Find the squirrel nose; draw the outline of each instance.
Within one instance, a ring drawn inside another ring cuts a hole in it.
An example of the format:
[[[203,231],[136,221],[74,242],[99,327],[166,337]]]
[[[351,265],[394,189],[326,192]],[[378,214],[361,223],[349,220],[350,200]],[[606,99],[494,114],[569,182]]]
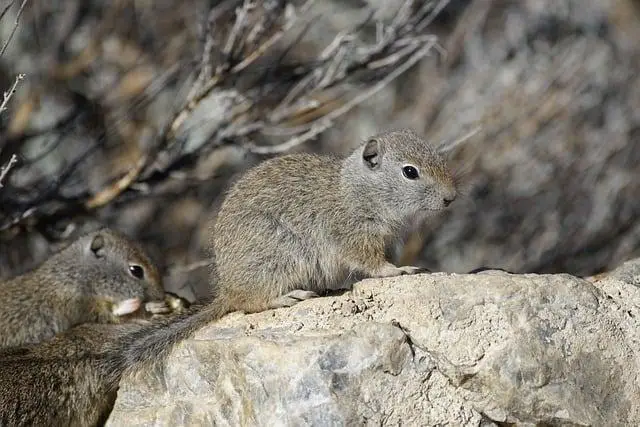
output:
[[[443,198],[443,203],[445,207],[448,207],[456,198],[455,192],[454,194],[450,195],[447,196]]]

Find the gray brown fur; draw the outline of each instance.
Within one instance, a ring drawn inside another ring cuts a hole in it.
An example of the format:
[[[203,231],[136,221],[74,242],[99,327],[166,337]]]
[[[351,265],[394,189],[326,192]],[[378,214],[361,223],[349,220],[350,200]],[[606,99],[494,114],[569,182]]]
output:
[[[157,269],[142,247],[118,232],[104,228],[81,237],[59,252],[53,255],[33,271],[0,283],[0,298],[3,308],[0,312],[0,347],[14,346],[43,341],[74,326],[84,323],[116,323],[121,319],[116,310],[131,312],[137,300],[140,305],[145,301],[161,301],[164,296],[161,278]],[[130,271],[130,266],[137,266],[143,270],[144,278],[136,278]],[[122,303],[133,305],[122,308]]]
[[[230,189],[211,228],[209,247],[215,255],[215,266],[212,270],[212,281],[216,281],[216,303],[228,306],[229,310],[252,312],[293,304],[344,281],[351,275],[359,273],[371,277],[383,277],[423,271],[415,267],[397,267],[385,260],[385,249],[388,243],[399,236],[411,219],[440,211],[455,199],[457,192],[453,175],[437,150],[409,129],[382,133],[370,138],[346,158],[305,154],[292,154],[267,160],[251,170]],[[403,176],[402,169],[406,165],[414,165],[420,173],[420,179],[410,180]]]
[[[106,362],[102,355],[108,345],[120,337],[118,325],[87,324],[75,328],[37,345],[20,348],[14,347],[0,350],[0,426],[95,426],[108,413],[114,400],[119,378],[115,373],[118,366]],[[134,327],[141,327],[133,323],[121,326]]]
[[[213,276],[218,280],[215,299],[201,310],[193,306],[188,312],[169,319],[153,319],[150,324],[82,325],[40,345],[0,352],[0,425],[95,425],[106,417],[121,376],[137,370],[144,364],[160,361],[179,342],[201,327],[233,310],[258,311],[272,307],[292,304],[330,286],[356,271],[377,277],[420,271],[414,267],[396,267],[384,259],[384,247],[388,240],[396,236],[410,218],[442,210],[457,195],[453,178],[437,152],[409,130],[380,134],[362,145],[348,158],[299,154],[284,156],[266,161],[250,171],[230,190],[211,232],[211,246],[216,250],[216,267]],[[417,182],[405,182],[400,169],[407,162],[419,168],[423,177]],[[377,151],[378,167],[368,170],[362,154]]]
[[[170,317],[154,319],[148,323],[102,324],[84,324],[56,336],[51,340],[35,345],[0,349],[0,426],[64,426],[83,427],[100,425],[106,420],[115,400],[118,385],[123,375],[133,374],[146,364],[161,362],[175,344],[190,336],[194,331],[225,314],[216,305],[210,305],[204,308],[193,306],[185,313]]]

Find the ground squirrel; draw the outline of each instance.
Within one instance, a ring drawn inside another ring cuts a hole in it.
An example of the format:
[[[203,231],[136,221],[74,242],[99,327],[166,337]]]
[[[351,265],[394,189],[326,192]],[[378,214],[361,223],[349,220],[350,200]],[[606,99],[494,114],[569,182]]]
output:
[[[94,425],[105,419],[112,404],[121,377],[139,369],[144,364],[161,360],[175,344],[207,324],[234,310],[251,312],[273,307],[287,306],[312,296],[355,272],[377,278],[421,271],[418,267],[397,267],[385,260],[385,243],[399,232],[409,218],[442,210],[456,198],[455,181],[442,159],[433,148],[411,131],[401,130],[381,134],[369,139],[346,158],[303,154],[293,154],[267,160],[251,170],[232,187],[221,207],[211,233],[211,247],[216,251],[214,300],[203,307],[193,307],[185,313],[166,319],[151,320],[151,324],[82,325],[39,345],[0,351],[0,425]]]
[[[87,322],[114,323],[138,310],[144,302],[148,302],[147,309],[162,311],[164,294],[161,278],[155,266],[140,246],[118,232],[104,228],[80,237],[68,246],[52,256],[34,270],[4,282],[0,282],[0,297],[3,307],[0,311],[0,347],[14,346],[43,341],[74,326]]]
[[[215,221],[211,220],[209,248],[215,256],[215,264],[210,273],[215,284],[216,303],[227,305],[229,309],[250,312],[291,305],[341,283],[350,275],[357,273],[371,277],[385,277],[419,272],[424,269],[408,266],[398,267],[385,260],[385,248],[391,240],[398,237],[411,219],[428,216],[445,208],[457,197],[455,178],[436,149],[411,130],[396,130],[373,136],[346,158],[305,154],[292,154],[267,160],[251,170],[233,186],[222,204]]]

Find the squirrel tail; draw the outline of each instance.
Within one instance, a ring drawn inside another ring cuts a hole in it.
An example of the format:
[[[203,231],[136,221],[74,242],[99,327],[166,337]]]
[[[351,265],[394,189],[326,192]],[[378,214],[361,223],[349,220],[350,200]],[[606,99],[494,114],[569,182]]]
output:
[[[161,319],[155,319],[149,324],[129,323],[117,325],[81,325],[50,341],[30,346],[0,349],[0,425],[102,425],[106,420],[115,401],[117,387],[123,375],[134,373],[142,367],[162,361],[169,353],[175,344],[187,338],[198,329],[218,319],[228,312],[227,305],[216,300],[204,306],[194,306],[185,313]]]
[[[184,313],[165,319],[160,319],[142,328],[125,335],[116,345],[119,350],[112,353],[120,367],[120,371],[124,374],[138,370],[143,366],[161,361],[169,354],[175,344],[191,336],[195,331],[220,318],[229,312],[226,305],[214,300],[212,303],[202,306],[193,306]],[[115,362],[111,359],[110,363]]]

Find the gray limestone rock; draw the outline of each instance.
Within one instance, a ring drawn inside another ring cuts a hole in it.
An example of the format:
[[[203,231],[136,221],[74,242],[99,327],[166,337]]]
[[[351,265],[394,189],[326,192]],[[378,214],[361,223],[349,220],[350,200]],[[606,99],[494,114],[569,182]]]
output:
[[[475,275],[433,274],[357,282],[352,292],[303,302],[297,306],[250,315],[232,314],[202,330],[175,348],[165,363],[124,380],[107,426],[246,425],[492,425],[499,423],[566,425],[638,425],[640,421],[640,287],[636,286],[640,271],[638,261],[628,263],[611,273],[586,280],[567,275],[519,275],[490,271]]]

